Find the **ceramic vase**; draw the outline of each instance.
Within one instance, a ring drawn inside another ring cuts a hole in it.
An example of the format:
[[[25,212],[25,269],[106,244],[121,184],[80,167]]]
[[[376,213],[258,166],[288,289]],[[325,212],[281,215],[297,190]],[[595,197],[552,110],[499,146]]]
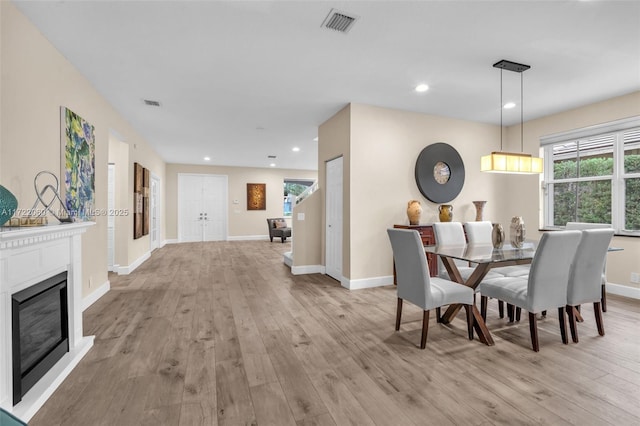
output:
[[[476,212],[476,216],[475,221],[482,221],[483,219],[483,210],[485,205],[487,201],[473,201],[474,206],[475,204]]]
[[[7,189],[4,186],[0,185],[0,226],[4,225],[15,213],[17,208],[17,200],[15,196]]]
[[[516,248],[522,248],[525,237],[526,232],[524,222],[522,216],[515,216],[511,219],[510,230],[510,241],[512,246]]]
[[[504,230],[501,224],[497,223],[493,225],[492,234],[492,239],[493,247],[499,249],[503,247],[505,236]]]
[[[439,206],[439,220],[442,222],[451,222],[453,218],[453,206],[444,204]]]
[[[407,208],[407,214],[409,221],[409,225],[419,225],[422,211],[421,203],[417,200],[409,200]]]

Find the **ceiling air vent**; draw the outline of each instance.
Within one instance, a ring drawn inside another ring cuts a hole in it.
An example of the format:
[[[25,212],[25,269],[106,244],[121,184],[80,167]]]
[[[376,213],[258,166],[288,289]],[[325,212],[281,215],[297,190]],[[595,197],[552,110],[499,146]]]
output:
[[[144,100],[145,105],[149,106],[160,107],[160,102],[157,101],[144,99],[143,102]]]
[[[277,157],[274,155],[268,155],[268,158],[270,159],[274,159]]]
[[[343,12],[339,11],[335,9],[331,9],[328,15],[325,19],[321,26],[330,29],[344,33],[347,33],[352,27],[355,22],[358,18],[357,16],[350,16]]]

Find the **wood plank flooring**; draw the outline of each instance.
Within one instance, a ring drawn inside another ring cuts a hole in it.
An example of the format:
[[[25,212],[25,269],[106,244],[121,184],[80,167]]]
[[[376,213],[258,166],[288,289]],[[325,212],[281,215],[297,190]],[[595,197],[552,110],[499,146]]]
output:
[[[84,425],[404,425],[542,425],[640,425],[640,302],[611,296],[604,317],[605,337],[598,336],[591,306],[583,306],[584,323],[579,324],[580,344],[562,345],[555,315],[539,320],[540,353],[531,351],[527,320],[512,324],[498,318],[495,300],[490,302],[487,324],[496,342],[492,348],[467,339],[463,310],[447,327],[431,319],[426,350],[418,349],[422,312],[406,302],[400,332],[394,332],[396,299],[394,286],[353,291],[344,290],[337,282],[320,274],[293,276],[282,261],[282,253],[290,249],[290,243],[236,241],[169,245],[155,251],[149,260],[128,276],[110,275],[111,290],[84,313],[85,335],[96,335],[95,346],[30,422],[30,426]]]

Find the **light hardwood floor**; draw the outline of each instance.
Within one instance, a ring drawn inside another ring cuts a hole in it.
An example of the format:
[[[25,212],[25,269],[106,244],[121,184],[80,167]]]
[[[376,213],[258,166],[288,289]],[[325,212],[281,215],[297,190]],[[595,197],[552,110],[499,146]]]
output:
[[[562,345],[555,314],[539,321],[540,353],[531,351],[527,320],[512,325],[498,318],[495,300],[490,302],[487,324],[497,342],[492,348],[466,338],[464,311],[448,326],[437,324],[432,314],[426,350],[418,350],[422,313],[417,307],[405,302],[401,332],[394,332],[396,297],[394,286],[350,291],[323,275],[292,276],[282,261],[282,253],[290,249],[290,243],[256,241],[174,244],[155,251],[150,259],[129,276],[110,276],[111,290],[84,313],[85,334],[96,336],[95,346],[30,422],[30,426],[87,425],[465,425],[517,424],[640,425],[640,302],[611,296],[604,318],[606,336],[598,337],[591,305],[583,307],[584,323],[579,324],[580,344]]]

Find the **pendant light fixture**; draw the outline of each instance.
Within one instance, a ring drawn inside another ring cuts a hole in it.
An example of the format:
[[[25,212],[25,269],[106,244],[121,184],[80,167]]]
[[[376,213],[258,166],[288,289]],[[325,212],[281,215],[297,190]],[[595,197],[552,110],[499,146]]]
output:
[[[481,158],[481,171],[486,172],[529,174],[543,173],[543,163],[541,158],[533,157],[529,154],[523,153],[523,80],[522,73],[530,68],[530,66],[506,60],[501,60],[492,66],[500,69],[500,128],[501,133],[500,140],[500,152],[494,152]],[[521,92],[520,107],[521,153],[510,153],[502,151],[503,115],[502,116],[503,102],[503,87],[502,76],[503,70],[506,70],[520,73]]]

